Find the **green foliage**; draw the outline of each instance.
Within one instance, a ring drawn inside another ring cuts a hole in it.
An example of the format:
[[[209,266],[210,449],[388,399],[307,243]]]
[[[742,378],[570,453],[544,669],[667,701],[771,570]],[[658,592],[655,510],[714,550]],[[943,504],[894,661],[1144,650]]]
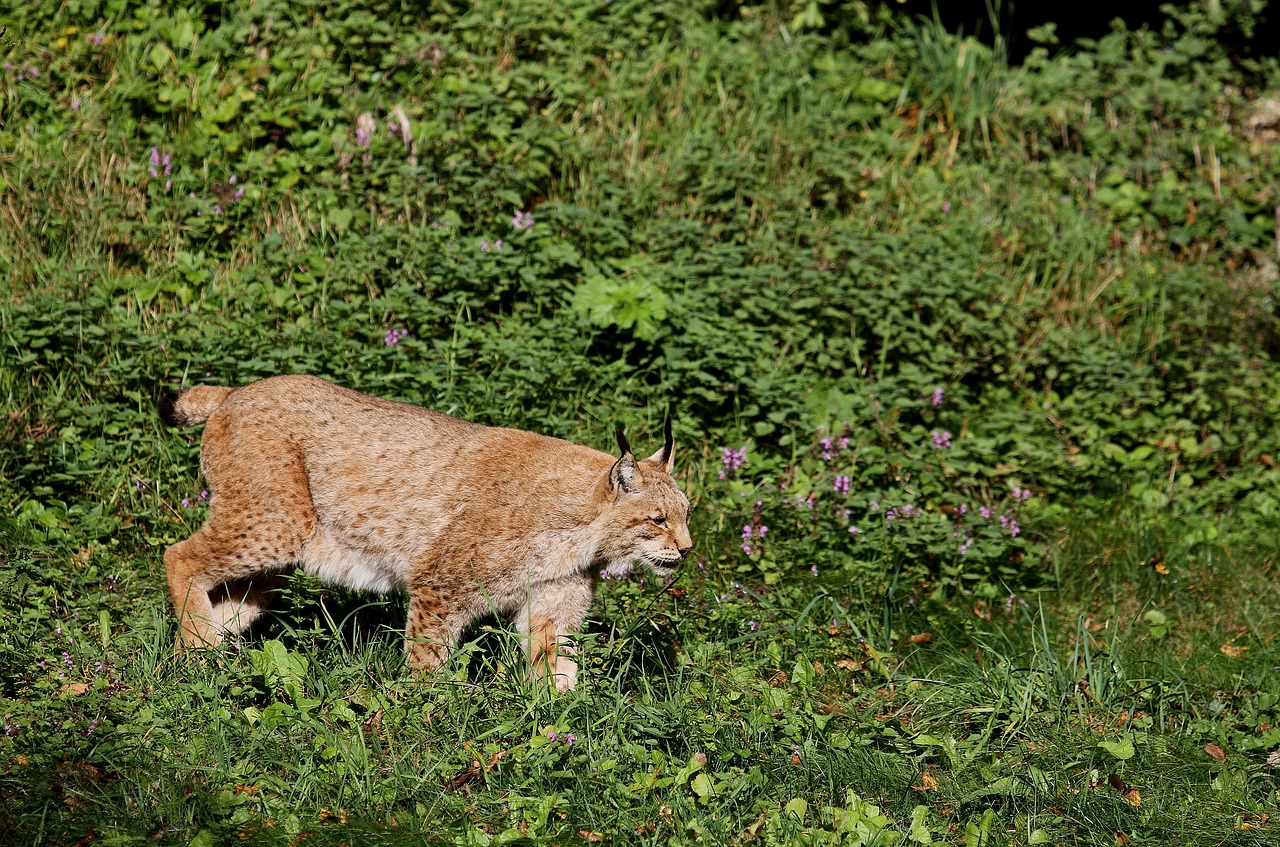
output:
[[[0,11],[0,399],[0,718],[0,843],[140,842],[564,843],[568,842],[834,844],[1138,842],[1272,843],[1276,813],[1275,536],[1280,510],[1274,247],[1280,161],[1258,101],[1280,83],[1275,61],[1235,55],[1223,35],[1251,31],[1258,0],[1173,6],[1160,29],[1127,29],[1011,68],[1001,47],[866,3],[372,3],[138,4],[84,0],[11,4]],[[207,514],[193,434],[163,431],[153,413],[160,390],[203,382],[236,384],[282,372],[306,372],[485,423],[528,428],[608,448],[615,422],[654,442],[666,408],[675,409],[680,474],[695,500],[696,561],[668,595],[642,583],[607,581],[582,644],[583,690],[560,699],[523,679],[514,638],[500,625],[482,629],[445,673],[421,683],[403,669],[401,600],[368,602],[291,579],[274,614],[239,647],[176,661],[158,551],[193,531]]]

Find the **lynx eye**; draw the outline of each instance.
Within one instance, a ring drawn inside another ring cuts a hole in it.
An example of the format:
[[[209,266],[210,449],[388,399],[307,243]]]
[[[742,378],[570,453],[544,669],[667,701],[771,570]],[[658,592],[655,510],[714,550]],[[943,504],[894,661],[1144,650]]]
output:
[[[653,523],[659,526],[665,526],[667,523],[666,517],[659,515],[651,518]]]

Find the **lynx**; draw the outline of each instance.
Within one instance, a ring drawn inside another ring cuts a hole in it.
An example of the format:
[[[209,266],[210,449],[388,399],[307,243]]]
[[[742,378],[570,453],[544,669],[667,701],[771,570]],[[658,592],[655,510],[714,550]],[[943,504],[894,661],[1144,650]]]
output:
[[[237,388],[197,386],[169,395],[160,404],[161,417],[176,427],[205,422],[200,463],[212,497],[209,519],[193,536],[168,548],[163,558],[180,628],[179,647],[211,646],[245,629],[262,611],[279,574],[296,566],[323,581],[358,591],[408,590],[406,646],[411,666],[429,672],[443,665],[467,625],[490,611],[514,617],[531,667],[540,678],[549,674],[560,691],[574,687],[578,670],[569,636],[581,627],[600,577],[624,575],[637,561],[663,578],[690,552],[689,502],[672,477],[673,443],[669,421],[662,450],[637,461],[618,427],[620,457],[523,430],[477,425],[440,413],[355,392],[311,375],[276,376]]]

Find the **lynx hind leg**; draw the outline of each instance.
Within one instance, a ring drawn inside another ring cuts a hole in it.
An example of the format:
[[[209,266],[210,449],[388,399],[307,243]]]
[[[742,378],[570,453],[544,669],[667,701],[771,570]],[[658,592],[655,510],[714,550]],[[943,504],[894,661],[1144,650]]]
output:
[[[269,585],[261,581],[297,562],[317,523],[305,469],[295,450],[274,436],[275,429],[252,420],[236,427],[231,419],[216,412],[206,425],[202,449],[202,465],[213,495],[211,515],[194,536],[167,549],[164,558],[171,594],[180,623],[180,647],[216,646],[226,634],[240,632],[261,613]]]
[[[273,533],[261,530],[221,534],[211,522],[192,537],[169,548],[164,556],[171,597],[180,623],[179,648],[219,645],[227,634],[239,634],[259,617],[269,601],[269,592],[278,585],[277,573],[297,559],[302,545],[293,532]]]
[[[173,545],[167,549],[163,556],[171,598],[180,625],[178,645],[180,649],[202,646],[212,646],[221,642],[221,632],[213,611],[210,590],[203,575],[207,568],[206,561],[215,557],[210,553],[211,543],[202,529],[187,540]]]
[[[515,622],[522,635],[523,644],[533,673],[539,679],[551,678],[557,690],[562,693],[576,687],[578,668],[572,636],[580,630],[593,599],[593,586],[586,574],[571,578],[534,586],[528,601],[518,610]]]
[[[264,612],[270,601],[270,594],[284,583],[281,576],[273,574],[262,574],[248,579],[237,580],[217,586],[210,594],[212,609],[212,620],[218,631],[233,636],[242,633]]]

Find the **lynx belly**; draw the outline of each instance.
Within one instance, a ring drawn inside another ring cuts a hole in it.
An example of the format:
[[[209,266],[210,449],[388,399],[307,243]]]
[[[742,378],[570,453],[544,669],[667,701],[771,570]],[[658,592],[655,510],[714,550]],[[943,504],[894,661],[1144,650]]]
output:
[[[380,555],[342,543],[322,527],[317,527],[304,549],[299,563],[303,570],[324,582],[344,587],[352,591],[385,593],[405,586],[404,567],[394,556]]]

